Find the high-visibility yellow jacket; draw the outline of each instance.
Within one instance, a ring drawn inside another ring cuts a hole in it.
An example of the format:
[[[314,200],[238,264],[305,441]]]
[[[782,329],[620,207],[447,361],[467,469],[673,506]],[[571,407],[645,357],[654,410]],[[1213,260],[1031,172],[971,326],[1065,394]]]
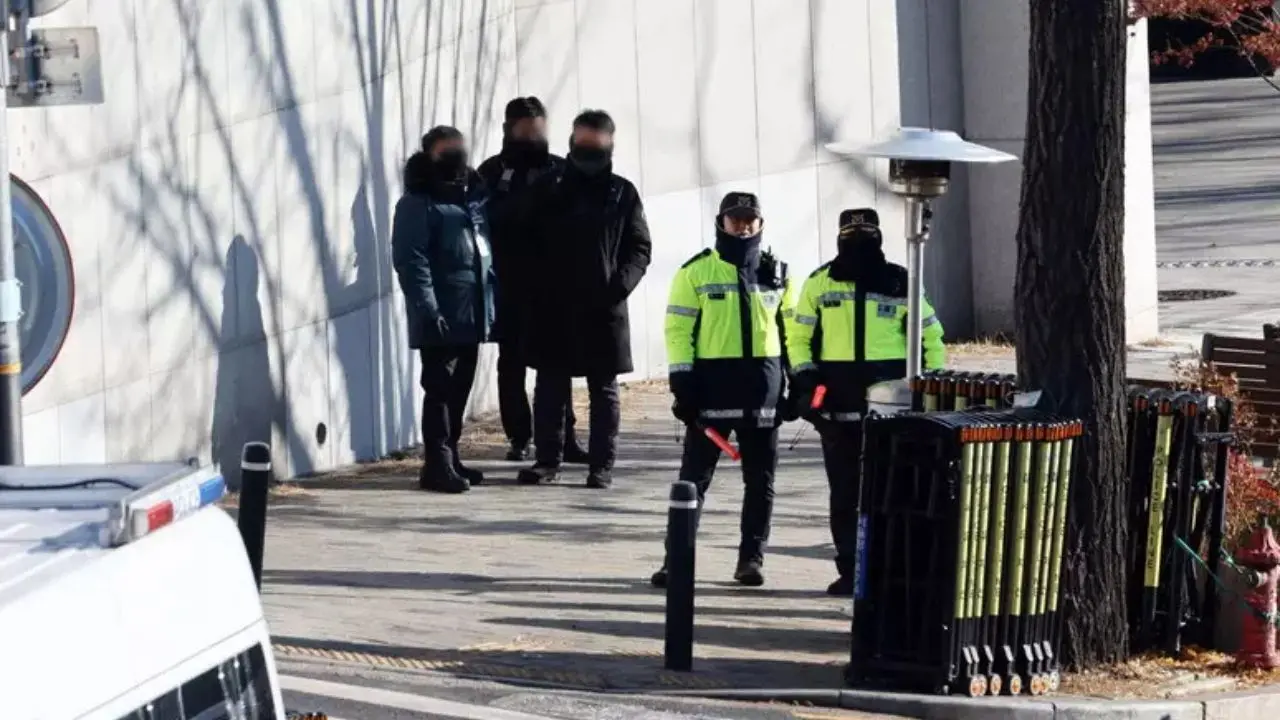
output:
[[[705,249],[685,263],[673,277],[665,319],[665,334],[668,364],[673,388],[679,383],[696,388],[696,401],[700,416],[709,421],[748,421],[746,425],[765,426],[773,424],[785,389],[785,322],[790,316],[794,298],[791,281],[785,276],[785,264],[778,263],[777,278],[761,277],[752,268],[742,268],[722,259],[714,249]]]
[[[794,312],[787,325],[787,342],[792,373],[816,370],[827,389],[823,409],[839,419],[850,419],[865,411],[867,387],[878,382],[904,378],[906,370],[907,330],[906,270],[898,265],[888,265],[886,271],[898,276],[874,285],[901,289],[889,294],[860,289],[852,282],[832,279],[828,262],[812,273],[802,286]],[[943,368],[946,358],[942,326],[926,298],[922,303],[923,325],[922,339],[924,368]]]

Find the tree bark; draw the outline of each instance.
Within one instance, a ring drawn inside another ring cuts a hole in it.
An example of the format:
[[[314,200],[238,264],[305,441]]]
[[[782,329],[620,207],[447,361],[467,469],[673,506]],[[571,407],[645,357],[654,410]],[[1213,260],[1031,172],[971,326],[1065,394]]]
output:
[[[1124,469],[1125,423],[1125,377],[1123,237],[1124,219],[1124,143],[1127,11],[1125,0],[1031,0],[1028,115],[1017,243],[1016,310],[1018,372],[1023,387],[1042,390],[1047,407],[1084,422],[1087,436],[1077,443],[1077,473],[1070,500],[1072,522],[1064,569],[1063,606],[1066,624],[1062,649],[1068,666],[1079,667],[1120,660],[1127,655],[1125,584],[1126,504],[1129,484]]]

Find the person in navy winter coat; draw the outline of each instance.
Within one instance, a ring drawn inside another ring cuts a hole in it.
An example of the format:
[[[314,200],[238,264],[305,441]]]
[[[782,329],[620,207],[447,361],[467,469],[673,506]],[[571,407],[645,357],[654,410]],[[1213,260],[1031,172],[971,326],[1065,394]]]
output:
[[[463,466],[457,452],[463,414],[474,380],[479,344],[491,341],[495,302],[485,189],[478,175],[469,167],[466,143],[458,129],[440,125],[423,136],[422,149],[409,157],[404,170],[405,195],[396,204],[392,232],[393,263],[405,298],[410,348],[418,349],[422,365],[424,462],[419,485],[427,490],[460,494],[484,479],[480,472]]]

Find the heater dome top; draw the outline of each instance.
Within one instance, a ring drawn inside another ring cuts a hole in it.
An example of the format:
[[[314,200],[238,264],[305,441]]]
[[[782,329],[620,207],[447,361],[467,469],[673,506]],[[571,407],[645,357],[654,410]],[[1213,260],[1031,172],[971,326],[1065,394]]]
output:
[[[963,140],[956,132],[912,127],[904,127],[887,140],[868,145],[855,145],[843,143],[831,143],[826,146],[828,150],[838,155],[921,161],[971,163],[999,163],[1018,159],[1014,155]]]

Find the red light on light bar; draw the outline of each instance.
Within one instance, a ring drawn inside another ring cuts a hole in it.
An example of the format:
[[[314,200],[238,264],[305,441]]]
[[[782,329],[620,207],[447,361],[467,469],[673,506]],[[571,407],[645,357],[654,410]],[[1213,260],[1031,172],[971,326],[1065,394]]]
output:
[[[152,532],[172,522],[174,518],[174,507],[171,501],[166,500],[148,509],[146,514],[147,522],[147,532]]]

